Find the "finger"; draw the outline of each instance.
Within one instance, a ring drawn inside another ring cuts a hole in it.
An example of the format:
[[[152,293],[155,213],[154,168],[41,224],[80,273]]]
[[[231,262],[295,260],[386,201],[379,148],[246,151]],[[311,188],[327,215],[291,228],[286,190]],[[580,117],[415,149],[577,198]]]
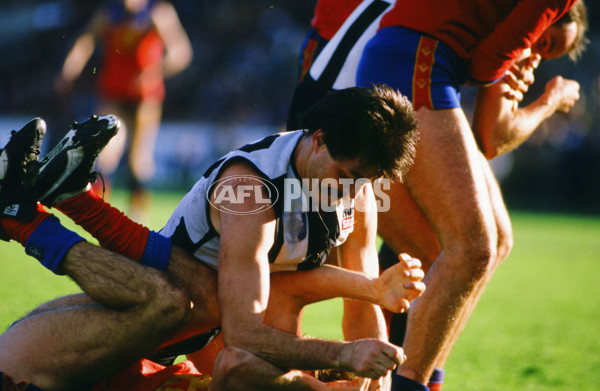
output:
[[[419,268],[414,268],[412,269],[404,270],[404,275],[412,280],[416,280],[415,281],[423,279],[425,275],[423,270]]]
[[[381,378],[385,376],[387,373],[395,368],[395,366],[396,365],[390,366],[378,362],[374,364],[373,373],[377,376],[372,378],[376,380]]]
[[[382,375],[383,377],[388,370],[392,370],[396,368],[397,365],[391,358],[384,354],[384,355],[379,356],[381,357],[375,362],[380,365],[382,369],[386,370],[385,371]]]
[[[517,64],[513,64],[507,71],[504,78],[508,77],[514,80],[520,79],[522,76],[522,69],[521,67],[516,65]]]
[[[528,66],[523,69],[521,79],[527,88],[535,81],[533,70],[535,70],[531,67]],[[527,91],[522,91],[525,92]]]
[[[518,78],[515,74],[515,73],[511,71],[507,71],[504,76],[502,80],[504,82],[509,85],[511,89],[518,89],[518,81],[517,83]]]
[[[396,346],[392,344],[389,344],[383,347],[383,353],[391,359],[396,365],[396,366],[401,364],[402,363],[403,363],[406,358],[404,352],[404,350],[400,347]],[[393,369],[395,368],[390,368]]]
[[[504,92],[504,97],[510,100],[516,101],[517,102],[521,102],[523,99],[523,94],[519,91],[512,89],[510,89]]]
[[[420,260],[409,255],[405,253],[402,253],[398,255],[399,258],[401,263],[410,268],[420,268],[421,266],[421,262]]]
[[[516,79],[514,89],[519,92],[524,93],[528,91],[528,84],[525,82],[524,77],[525,76],[520,77],[522,78]]]
[[[412,291],[418,291],[422,293],[423,292],[426,290],[426,284],[420,281],[416,281],[418,282],[411,282],[403,284],[403,287]]]
[[[528,65],[534,69],[537,69],[538,67],[541,62],[541,55],[538,53],[536,53],[534,54],[528,58]]]

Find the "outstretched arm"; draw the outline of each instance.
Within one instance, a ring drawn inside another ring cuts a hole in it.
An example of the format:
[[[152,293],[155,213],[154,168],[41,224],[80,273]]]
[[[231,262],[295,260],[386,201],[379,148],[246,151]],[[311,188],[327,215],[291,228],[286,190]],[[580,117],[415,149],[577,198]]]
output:
[[[511,151],[526,141],[542,122],[557,112],[568,112],[579,98],[579,85],[576,81],[565,79],[560,76],[555,77],[547,83],[544,93],[537,99],[525,107],[518,107],[523,94],[533,82],[533,72],[537,65],[526,58],[519,66],[513,68],[502,81],[487,87],[480,87],[476,99],[473,117],[473,131],[486,158],[490,159]]]
[[[292,332],[297,328],[293,322],[297,313],[303,306],[317,302],[339,297],[355,300],[359,300],[378,305],[392,312],[399,313],[406,311],[410,307],[410,302],[419,296],[425,289],[425,284],[421,282],[424,275],[420,261],[405,254],[400,254],[398,263],[387,269],[378,277],[370,277],[362,273],[330,265],[324,265],[318,268],[305,271],[285,272],[279,272],[271,275],[271,294],[265,322],[277,328]],[[295,317],[290,323],[288,315]]]

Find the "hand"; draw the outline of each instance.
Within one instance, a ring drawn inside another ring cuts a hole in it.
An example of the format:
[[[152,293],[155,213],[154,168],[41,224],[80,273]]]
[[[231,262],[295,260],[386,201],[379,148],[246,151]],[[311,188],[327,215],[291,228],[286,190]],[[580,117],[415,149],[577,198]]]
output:
[[[527,92],[529,87],[534,81],[534,72],[537,68],[541,60],[541,56],[538,54],[534,54],[526,58],[522,59],[518,62],[512,65],[503,78],[503,82],[507,84],[510,88],[505,93],[505,97],[509,99],[515,100],[518,102],[522,101],[523,95]]]
[[[345,343],[339,353],[339,364],[341,369],[347,370],[359,376],[374,379],[378,379],[404,362],[406,359],[403,349],[392,344],[376,339],[363,339]]]
[[[425,284],[421,282],[424,277],[424,272],[421,268],[421,261],[404,253],[399,255],[400,262],[385,270],[375,282],[375,286],[380,298],[378,304],[390,311],[397,313],[401,313],[407,310],[410,306],[410,302],[421,295],[425,290]]]
[[[580,91],[580,86],[577,81],[566,79],[560,76],[556,76],[546,84],[544,95],[550,104],[555,106],[555,111],[565,113],[569,111],[580,98],[579,89]]]

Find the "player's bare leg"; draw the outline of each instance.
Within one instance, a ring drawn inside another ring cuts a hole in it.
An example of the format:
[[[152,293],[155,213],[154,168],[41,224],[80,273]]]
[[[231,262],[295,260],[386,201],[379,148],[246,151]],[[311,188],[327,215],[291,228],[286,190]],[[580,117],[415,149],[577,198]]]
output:
[[[219,326],[219,313],[216,298],[216,272],[195,260],[183,250],[171,246],[170,240],[131,220],[120,211],[107,203],[89,187],[89,181],[94,178],[93,170],[96,159],[102,149],[111,141],[121,124],[115,116],[107,116],[95,117],[74,127],[57,146],[40,161],[40,172],[35,185],[35,194],[44,205],[58,209],[98,239],[101,246],[143,264],[168,273],[188,290],[193,300],[197,303],[192,321],[180,337],[183,337]]]
[[[78,388],[102,378],[154,349],[163,339],[183,324],[187,318],[191,303],[184,290],[157,271],[85,242],[77,235],[65,229],[40,206],[35,211],[35,202],[29,196],[31,183],[30,176],[36,172],[35,158],[39,152],[43,127],[33,121],[12,137],[1,153],[3,159],[0,195],[3,216],[0,220],[2,237],[17,240],[46,267],[58,274],[67,274],[76,281],[92,300],[73,307],[77,299],[70,296],[64,308],[56,301],[46,310],[36,311],[15,324],[0,336],[0,371],[6,372],[17,382],[22,381],[31,382],[47,390]],[[33,215],[20,213],[20,211],[34,211]]]
[[[57,390],[81,387],[104,378],[149,353],[187,320],[191,303],[185,291],[158,271],[145,267],[125,258],[82,241],[71,248],[62,262],[63,271],[77,282],[94,302],[34,313],[15,324],[0,336],[0,370],[10,374],[14,380],[31,382],[46,390]]]
[[[459,327],[458,321],[470,306],[468,298],[477,294],[477,287],[491,276],[497,257],[498,235],[493,209],[480,159],[480,154],[474,141],[466,118],[459,109],[432,111],[422,107],[418,112],[421,134],[416,161],[407,178],[407,186],[437,234],[443,250],[430,269],[425,281],[428,288],[420,300],[415,301],[409,315],[408,331],[404,346],[409,360],[401,367],[400,374],[422,383],[426,383],[442,350],[452,343],[454,331]],[[421,331],[416,333],[417,326]],[[455,162],[448,166],[449,161]]]
[[[488,162],[483,155],[481,157],[483,168],[494,213],[498,235],[497,256],[495,260],[494,269],[498,267],[508,256],[512,248],[513,240],[511,222],[502,197],[500,188]],[[459,320],[459,324],[446,347],[442,352],[436,363],[436,367],[443,368],[451,352],[452,347],[465,327],[483,292],[492,275],[488,274],[486,279],[479,284],[473,294],[469,299],[469,302]]]

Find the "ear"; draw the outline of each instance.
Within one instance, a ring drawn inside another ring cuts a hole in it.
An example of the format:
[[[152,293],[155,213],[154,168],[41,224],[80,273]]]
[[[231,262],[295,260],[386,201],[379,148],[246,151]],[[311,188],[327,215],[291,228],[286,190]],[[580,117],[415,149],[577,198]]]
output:
[[[325,144],[323,139],[324,135],[324,134],[321,129],[320,129],[314,132],[311,140],[314,148],[317,149],[321,148],[326,145]]]

